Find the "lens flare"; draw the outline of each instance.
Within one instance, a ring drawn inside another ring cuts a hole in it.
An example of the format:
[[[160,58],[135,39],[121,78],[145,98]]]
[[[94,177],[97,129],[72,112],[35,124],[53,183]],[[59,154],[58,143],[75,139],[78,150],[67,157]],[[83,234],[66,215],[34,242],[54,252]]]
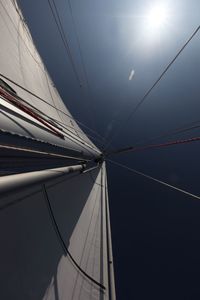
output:
[[[150,9],[150,10],[147,14],[147,21],[149,26],[154,28],[158,28],[165,24],[167,20],[168,14],[167,7],[166,9],[165,5],[158,4]]]

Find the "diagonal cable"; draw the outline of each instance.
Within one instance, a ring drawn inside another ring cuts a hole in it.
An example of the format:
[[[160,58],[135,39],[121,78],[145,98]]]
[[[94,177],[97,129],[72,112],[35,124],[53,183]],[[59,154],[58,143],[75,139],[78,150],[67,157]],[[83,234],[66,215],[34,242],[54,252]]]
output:
[[[83,71],[85,75],[86,84],[88,87],[89,89],[89,83],[87,74],[84,60],[81,47],[79,35],[77,29],[77,27],[73,13],[71,2],[72,1],[68,0],[68,5],[70,10],[70,14],[71,16],[74,28],[74,30],[78,46],[78,48],[80,56],[83,69]]]
[[[96,111],[94,105],[92,104],[94,104],[91,98],[92,98],[91,87],[89,82],[88,75],[85,64],[85,62],[81,46],[79,33],[78,31],[78,27],[74,16],[72,7],[71,2],[70,0],[66,1],[68,2],[69,9],[72,20],[73,25],[74,29],[75,35],[77,42],[79,53],[82,66],[84,75],[85,75],[85,81],[88,92],[89,99],[91,100],[90,102],[91,104],[93,120],[93,121],[95,125],[95,120],[94,116],[96,115]]]
[[[53,17],[58,30],[62,41],[67,53],[71,63],[74,73],[80,87],[82,86],[81,81],[78,74],[71,52],[67,38],[63,28],[61,20],[59,14],[56,4],[54,0],[52,0],[53,6],[52,5],[50,0],[48,0],[48,3]]]
[[[163,148],[176,145],[185,144],[191,143],[194,142],[200,141],[200,137],[199,136],[197,137],[193,137],[188,139],[178,140],[169,141],[164,143],[156,144],[152,144],[139,147],[132,146],[120,149],[115,150],[107,153],[106,152],[105,157],[107,156],[119,154],[123,153],[134,152],[138,152],[150,149],[154,149]]]
[[[181,193],[191,197],[191,198],[195,199],[200,200],[200,196],[194,194],[177,187],[174,186],[170,184],[155,178],[149,175],[143,173],[127,166],[112,160],[107,160],[107,161],[112,163],[123,168],[128,170],[136,174],[144,177],[151,180],[152,181],[156,182],[173,190],[175,190]]]
[[[153,142],[160,139],[170,137],[178,134],[183,133],[200,128],[200,121],[198,120],[199,121],[194,121],[186,124],[181,127],[178,127],[174,129],[167,131],[159,135],[154,136],[150,138],[143,140],[145,139],[136,142],[135,145],[136,146],[142,146],[146,144],[148,142]]]
[[[6,76],[2,73],[0,73],[0,77],[1,77],[18,87],[32,96],[51,107],[60,112],[69,118],[76,121],[80,126],[82,126],[97,136],[103,140],[105,139],[98,133],[98,132],[81,122],[77,119],[73,117],[69,114],[58,108],[53,105],[46,100],[37,95],[33,92],[26,88],[10,78]],[[16,96],[33,108],[39,111],[39,109],[35,107],[28,102],[21,98],[22,97]],[[54,121],[58,122],[67,126],[69,126],[60,121],[59,121],[52,118],[51,119]],[[43,112],[42,112],[43,114],[45,113]],[[47,117],[51,118],[49,116]]]
[[[199,25],[196,29],[184,44],[174,57],[166,67],[164,70],[153,84],[147,91],[145,94],[134,108],[130,113],[126,119],[122,122],[122,124],[118,130],[113,136],[107,144],[105,148],[106,150],[108,147],[116,136],[118,135],[121,130],[125,125],[136,113],[149,95],[155,87],[160,81],[166,73],[176,60],[185,48],[190,42],[194,37],[196,35],[200,28],[200,26]]]
[[[199,121],[194,121],[194,122],[187,124],[191,126],[186,127],[186,126],[176,128],[176,129],[166,132],[160,135],[155,136],[145,140],[137,142],[132,146],[125,147],[121,149],[117,149],[112,151],[108,151],[103,154],[106,156],[110,156],[108,155],[115,154],[125,152],[133,151],[144,150],[143,148],[147,149],[145,148],[147,147],[146,142],[150,143],[160,139],[170,137],[178,134],[183,133],[200,128]],[[150,147],[154,147],[153,143],[152,145],[149,145]],[[188,139],[189,141],[187,142],[190,142],[190,139]],[[193,125],[193,126],[190,125],[194,124]]]

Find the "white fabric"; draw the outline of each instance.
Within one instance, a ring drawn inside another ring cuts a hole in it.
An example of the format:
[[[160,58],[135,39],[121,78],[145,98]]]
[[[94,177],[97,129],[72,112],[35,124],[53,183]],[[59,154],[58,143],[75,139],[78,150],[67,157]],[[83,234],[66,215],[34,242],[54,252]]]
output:
[[[1,110],[0,117],[0,128],[7,131],[38,139],[76,150],[95,154],[99,151],[82,131],[76,123],[65,106],[53,84],[35,47],[30,34],[15,0],[0,0],[0,36],[1,40],[0,55],[0,73],[37,95],[58,109],[56,109],[43,102],[0,76],[6,82],[16,91],[19,96],[46,114],[50,117],[62,122],[68,126],[69,131],[64,141],[46,130],[38,127],[24,119],[20,117],[20,112],[16,115],[16,107],[11,106],[9,111],[0,97]],[[26,115],[26,118],[31,119],[30,115]],[[60,109],[63,113],[57,110]]]

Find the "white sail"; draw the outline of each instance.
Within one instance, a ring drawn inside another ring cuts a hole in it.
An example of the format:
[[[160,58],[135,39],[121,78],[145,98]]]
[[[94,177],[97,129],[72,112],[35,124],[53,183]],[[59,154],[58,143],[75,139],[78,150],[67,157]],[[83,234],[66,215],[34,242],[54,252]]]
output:
[[[1,238],[0,257],[0,288],[1,299],[7,300],[16,299],[70,299],[115,299],[114,277],[107,188],[107,184],[105,163],[100,160],[101,153],[82,131],[66,108],[52,82],[35,47],[28,29],[16,1],[0,0],[0,34],[1,38],[0,57],[0,150],[1,157],[0,198],[0,234]]]
[[[1,105],[4,106],[4,112],[0,117],[1,129],[10,132],[52,143],[79,151],[89,152],[90,155],[100,153],[78,126],[65,106],[53,84],[37,51],[32,40],[30,33],[24,21],[21,13],[17,5],[16,1],[2,1],[0,3],[0,17],[1,39],[1,47],[0,52],[1,56],[0,65],[0,78],[10,86],[17,94],[21,98],[26,101],[38,110],[37,112],[40,116],[39,110],[43,113],[43,117],[49,116],[46,118],[64,130],[65,131],[60,133],[66,137],[64,141],[56,136],[50,128],[46,126],[31,115],[24,112],[18,107],[12,105],[12,103],[1,100]],[[6,114],[9,109],[9,115]],[[15,113],[11,114],[13,110]],[[57,131],[60,130],[53,128]]]

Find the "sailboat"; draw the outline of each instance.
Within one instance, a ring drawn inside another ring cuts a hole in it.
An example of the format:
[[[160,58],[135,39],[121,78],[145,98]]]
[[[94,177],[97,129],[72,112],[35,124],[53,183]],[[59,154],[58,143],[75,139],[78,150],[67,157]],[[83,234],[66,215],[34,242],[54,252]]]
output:
[[[0,121],[1,139],[0,216],[1,258],[0,265],[1,299],[115,299],[115,286],[107,182],[106,167],[105,160],[136,174],[159,185],[174,191],[182,196],[198,200],[199,196],[185,189],[176,186],[177,175],[172,174],[172,180],[158,179],[141,171],[112,160],[113,156],[123,153],[144,151],[191,143],[199,141],[200,137],[188,137],[187,134],[190,130],[199,128],[199,122],[194,122],[154,137],[146,143],[137,144],[119,149],[110,150],[109,146],[120,130],[105,145],[103,153],[92,141],[89,133],[85,134],[81,128],[85,127],[90,132],[100,138],[95,132],[80,122],[71,115],[58,93],[35,46],[17,1],[0,0],[0,31],[1,35],[0,58],[0,94],[1,108]],[[177,59],[200,30],[199,25],[170,61],[168,61],[165,68],[136,104],[131,106],[128,117],[122,122],[122,128],[133,117]],[[129,264],[141,273],[142,285],[148,274],[145,263],[141,267],[141,259],[135,268],[132,249],[128,243],[127,260],[124,269]],[[69,51],[54,0],[48,2],[65,48]],[[145,242],[144,253],[141,257],[149,262]],[[183,133],[187,133],[184,138],[168,139]],[[135,78],[135,71],[131,70],[129,81]],[[158,12],[154,11],[150,19],[158,17]],[[160,290],[165,290],[168,283],[162,288],[163,281],[161,278]],[[134,277],[125,284],[131,286]],[[79,81],[75,66],[73,66],[75,75]],[[140,285],[137,292],[142,298]],[[159,285],[155,279],[155,286],[157,291]],[[139,230],[137,242],[141,237]],[[130,219],[134,216],[131,210]],[[140,209],[144,214],[144,206]],[[153,215],[147,211],[148,217]],[[147,274],[143,274],[144,268]],[[150,202],[148,198],[146,205]],[[161,138],[162,142],[157,143]],[[142,190],[138,184],[138,189]]]
[[[47,300],[76,299],[115,299],[115,286],[108,198],[107,187],[106,167],[101,152],[81,129],[78,123],[69,112],[58,93],[40,57],[16,0],[11,1],[0,0],[0,35],[1,39],[0,54],[0,149],[1,153],[0,202],[0,291],[1,299],[5,300],[18,299],[43,299]]]

